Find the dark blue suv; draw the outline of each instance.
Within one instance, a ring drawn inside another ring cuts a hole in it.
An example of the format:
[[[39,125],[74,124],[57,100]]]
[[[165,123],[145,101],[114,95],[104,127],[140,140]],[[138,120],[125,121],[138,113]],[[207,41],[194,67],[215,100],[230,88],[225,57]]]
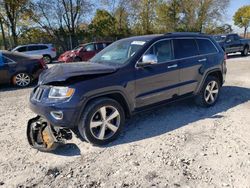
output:
[[[225,54],[219,45],[210,37],[204,34],[194,33],[170,33],[163,35],[158,35],[138,36],[120,40],[112,44],[93,57],[89,62],[57,65],[43,72],[40,76],[38,85],[31,94],[30,99],[30,107],[38,116],[29,121],[27,131],[29,143],[36,148],[47,151],[53,149],[66,138],[70,140],[72,131],[91,143],[98,145],[106,144],[115,139],[121,131],[125,123],[125,119],[138,112],[163,104],[188,97],[195,96],[195,101],[200,105],[208,107],[214,105],[218,98],[220,91],[225,79],[226,69]]]

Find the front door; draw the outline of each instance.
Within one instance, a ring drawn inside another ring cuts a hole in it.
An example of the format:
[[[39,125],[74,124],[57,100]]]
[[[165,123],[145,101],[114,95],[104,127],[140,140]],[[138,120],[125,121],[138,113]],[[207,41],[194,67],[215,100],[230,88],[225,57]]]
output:
[[[93,57],[96,53],[95,45],[93,43],[91,44],[86,45],[86,46],[82,49],[80,53],[80,58],[81,56],[82,61],[87,61]]]
[[[150,65],[146,67],[137,67],[136,74],[136,108],[138,108],[169,99],[178,94],[179,72],[178,64],[173,59],[172,40],[165,39],[157,42],[149,48],[145,54],[151,54],[156,56],[158,60],[157,64]]]

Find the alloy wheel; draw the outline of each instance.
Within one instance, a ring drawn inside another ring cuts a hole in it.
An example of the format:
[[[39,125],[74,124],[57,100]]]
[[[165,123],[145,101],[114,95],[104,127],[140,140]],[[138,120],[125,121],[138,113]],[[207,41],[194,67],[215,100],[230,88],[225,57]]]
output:
[[[20,73],[15,76],[15,80],[14,80],[16,85],[23,87],[28,86],[30,84],[31,80],[30,76],[28,74],[24,73]]]
[[[204,97],[205,97],[205,101],[209,104],[213,104],[216,100],[218,96],[219,90],[219,86],[217,82],[216,81],[213,81],[209,82],[205,90]]]
[[[117,131],[120,125],[120,121],[121,119],[119,111],[114,107],[112,106],[104,106],[100,108],[93,114],[93,115],[90,122],[90,130],[92,134],[96,139],[101,140],[105,140],[113,136]]]

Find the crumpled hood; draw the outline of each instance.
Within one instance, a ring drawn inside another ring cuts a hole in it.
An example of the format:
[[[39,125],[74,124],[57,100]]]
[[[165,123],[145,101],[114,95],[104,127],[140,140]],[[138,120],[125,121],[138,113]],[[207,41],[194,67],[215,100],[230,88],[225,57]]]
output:
[[[115,72],[118,69],[112,66],[102,64],[85,62],[79,62],[77,63],[63,64],[55,65],[52,67],[42,72],[42,74],[40,75],[38,84],[46,84],[51,82],[64,81],[71,77],[87,75],[95,75],[111,73]]]

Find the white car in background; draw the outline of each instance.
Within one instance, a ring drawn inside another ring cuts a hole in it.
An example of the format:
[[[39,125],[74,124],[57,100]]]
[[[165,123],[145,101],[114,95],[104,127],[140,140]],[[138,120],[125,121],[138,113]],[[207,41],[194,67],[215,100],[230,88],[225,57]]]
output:
[[[43,56],[44,61],[45,63],[49,63],[53,60],[52,59],[56,58],[56,50],[53,46],[52,44],[29,44],[25,45],[22,45],[18,46],[12,50],[10,51],[14,52],[18,52],[23,53],[27,55],[36,56]]]

